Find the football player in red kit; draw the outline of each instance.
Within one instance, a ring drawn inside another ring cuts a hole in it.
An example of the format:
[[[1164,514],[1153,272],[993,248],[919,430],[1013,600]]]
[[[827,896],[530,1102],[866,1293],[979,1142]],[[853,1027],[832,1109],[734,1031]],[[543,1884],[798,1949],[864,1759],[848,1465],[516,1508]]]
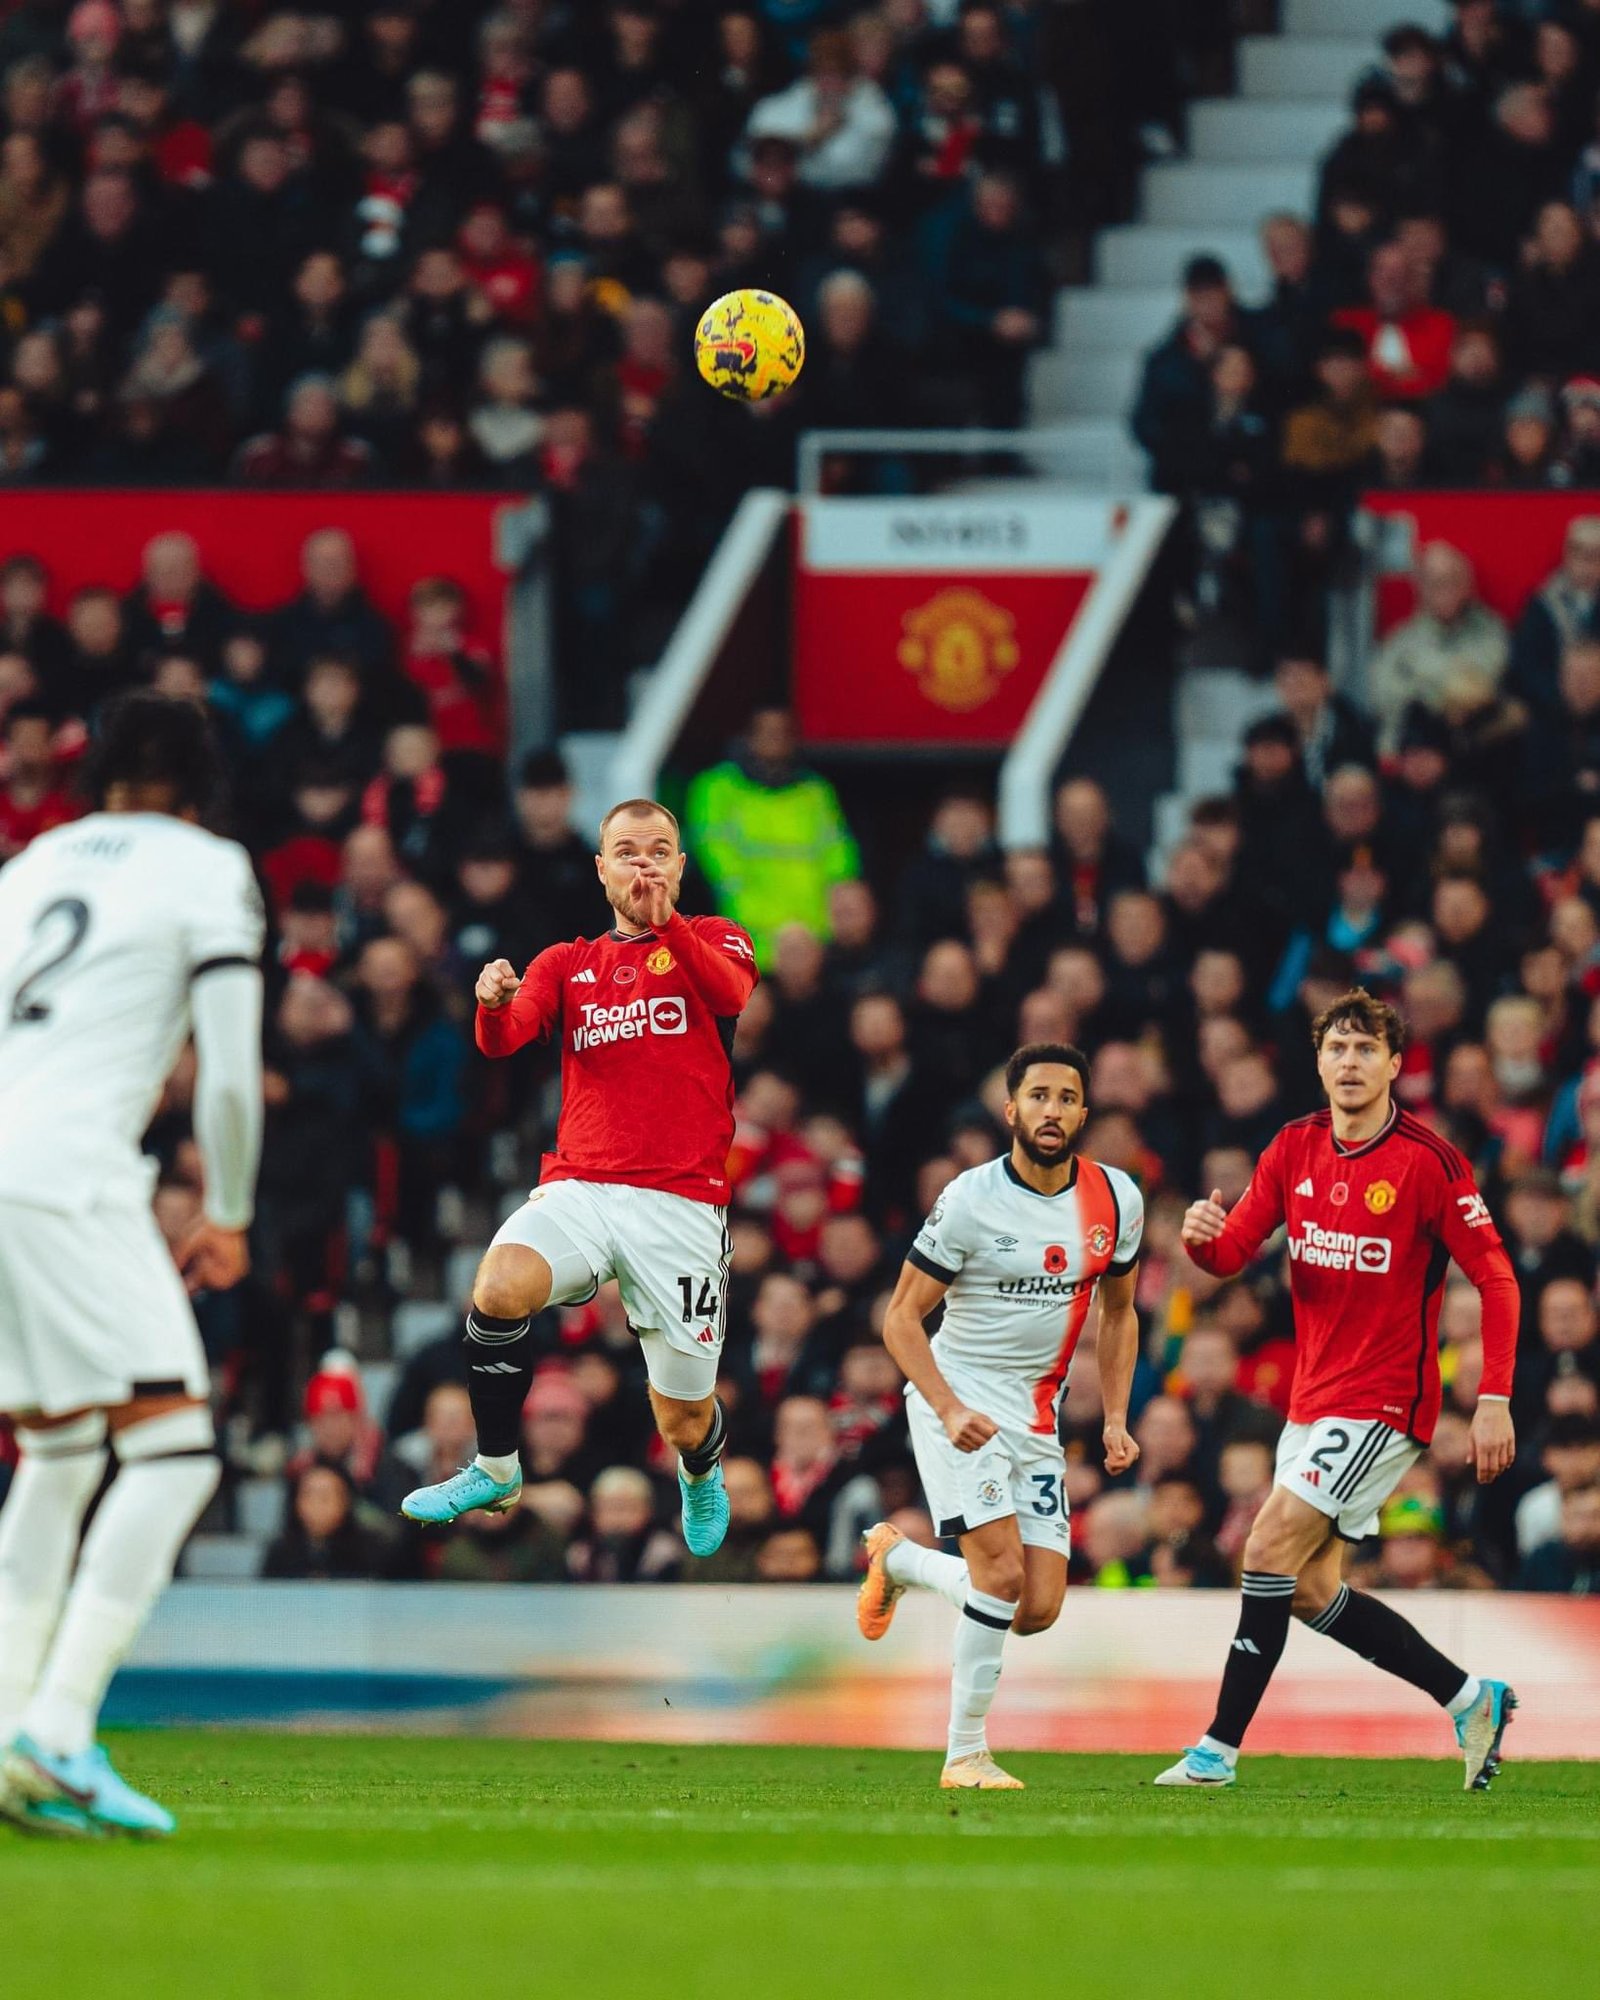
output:
[[[615,921],[604,937],[552,945],[519,974],[505,959],[484,967],[476,984],[478,1046],[488,1056],[506,1056],[535,1040],[560,1036],[562,1104],[556,1142],[527,1203],[502,1226],[479,1268],[465,1332],[479,1451],[474,1463],[444,1482],[409,1493],[401,1511],[414,1520],[440,1524],[476,1507],[501,1512],[518,1502],[520,1418],[533,1374],[530,1320],[547,1305],[583,1302],[614,1276],[645,1358],[657,1429],[679,1455],[685,1538],[692,1553],[712,1554],[727,1532],[728,1504],[720,1469],[725,1419],[714,1393],[724,1328],[729,1256],[726,1165],[734,1134],[731,1039],[757,978],[751,939],[722,918],[685,919],[676,909],[685,861],[674,816],[650,800],[627,800],[602,821],[597,870]]]
[[[1515,1274],[1464,1156],[1391,1098],[1403,1041],[1403,1024],[1392,1008],[1357,988],[1334,1002],[1313,1024],[1314,1047],[1328,1108],[1284,1127],[1265,1149],[1246,1192],[1229,1215],[1215,1193],[1189,1207],[1181,1231],[1190,1256],[1206,1272],[1225,1278],[1244,1269],[1275,1229],[1287,1229],[1297,1354],[1289,1417],[1278,1448],[1275,1486],[1255,1522],[1244,1552],[1241,1617],[1226,1666],[1215,1717],[1201,1742],[1154,1782],[1163,1785],[1231,1785],[1240,1744],[1283,1651],[1291,1615],[1432,1696],[1454,1719],[1468,1789],[1486,1789],[1498,1769],[1503,1734],[1517,1701],[1506,1683],[1474,1677],[1439,1653],[1400,1614],[1342,1582],[1344,1546],[1374,1532],[1380,1507],[1432,1438],[1441,1403],[1437,1325],[1446,1268],[1453,1258],[1481,1294],[1484,1367],[1470,1442],[1477,1478],[1487,1484],[1512,1465],[1516,1445],[1509,1410],[1520,1305]]]

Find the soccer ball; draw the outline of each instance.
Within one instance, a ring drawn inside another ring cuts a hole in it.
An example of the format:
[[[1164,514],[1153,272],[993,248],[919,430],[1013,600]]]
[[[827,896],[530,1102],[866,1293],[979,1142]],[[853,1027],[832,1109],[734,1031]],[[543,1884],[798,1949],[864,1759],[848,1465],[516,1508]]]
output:
[[[798,376],[804,361],[804,329],[794,309],[782,298],[765,290],[743,289],[722,296],[705,311],[695,333],[695,361],[701,377],[720,393],[734,400],[760,401],[790,388]]]

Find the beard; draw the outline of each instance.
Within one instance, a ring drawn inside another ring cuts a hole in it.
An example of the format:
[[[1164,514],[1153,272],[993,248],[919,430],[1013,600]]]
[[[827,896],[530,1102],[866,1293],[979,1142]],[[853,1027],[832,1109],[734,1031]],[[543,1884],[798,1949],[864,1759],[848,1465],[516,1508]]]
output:
[[[1066,1164],[1075,1154],[1077,1138],[1064,1136],[1056,1146],[1041,1145],[1019,1125],[1013,1130],[1015,1142],[1028,1160],[1040,1168],[1048,1170]]]

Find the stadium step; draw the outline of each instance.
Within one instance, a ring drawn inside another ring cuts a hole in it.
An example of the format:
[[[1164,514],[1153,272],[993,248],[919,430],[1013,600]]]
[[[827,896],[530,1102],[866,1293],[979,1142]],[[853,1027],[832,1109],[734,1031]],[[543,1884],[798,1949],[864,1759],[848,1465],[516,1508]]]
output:
[[[1098,281],[1106,286],[1145,289],[1176,286],[1188,259],[1203,254],[1220,256],[1242,297],[1253,300],[1264,296],[1269,287],[1268,271],[1255,229],[1234,218],[1223,224],[1207,226],[1202,222],[1185,225],[1123,225],[1102,231],[1095,241],[1094,266]]]
[[[1358,79],[1376,67],[1380,56],[1374,37],[1364,35],[1337,39],[1282,38],[1267,36],[1244,37],[1239,44],[1238,75],[1241,94],[1247,99],[1303,100],[1347,99]]]
[[[283,1480],[276,1478],[250,1477],[239,1480],[234,1490],[235,1519],[240,1532],[266,1539],[274,1537],[282,1530],[286,1511],[287,1488]]]
[[[1270,213],[1281,210],[1308,215],[1314,202],[1316,177],[1314,161],[1309,157],[1298,163],[1212,165],[1190,161],[1151,167],[1143,175],[1141,208],[1144,220],[1157,225],[1207,225],[1227,216],[1235,225],[1255,226]]]
[[[1057,346],[1079,352],[1097,349],[1133,349],[1142,353],[1165,337],[1175,322],[1182,303],[1177,289],[1170,286],[1125,288],[1071,287],[1056,294],[1054,332]]]
[[[1452,22],[1452,9],[1446,0],[1282,0],[1281,29],[1286,38],[1363,36],[1375,46],[1389,30],[1403,23],[1416,25],[1440,36],[1448,32]]]
[[[238,1581],[253,1580],[259,1576],[267,1545],[266,1538],[247,1534],[229,1535],[204,1534],[191,1537],[184,1550],[181,1566],[181,1575],[192,1580]]]
[[[1197,162],[1220,165],[1258,162],[1273,165],[1324,157],[1351,120],[1348,107],[1342,98],[1281,102],[1268,100],[1250,101],[1230,99],[1205,99],[1190,107],[1188,129],[1191,157]]]
[[[1057,482],[1062,489],[1103,496],[1108,489],[1121,492],[1141,489],[1145,481],[1145,457],[1133,441],[1124,415],[1098,417],[1071,416],[1051,421],[1052,441],[1028,451],[1026,460],[1037,474]]]
[[[459,1321],[455,1306],[448,1300],[407,1299],[397,1304],[391,1320],[390,1343],[392,1357],[403,1361],[425,1347],[457,1330]]]
[[[1142,364],[1136,346],[1119,349],[1048,351],[1034,357],[1030,372],[1030,395],[1037,420],[1049,421],[1059,416],[1126,416],[1131,408]]]

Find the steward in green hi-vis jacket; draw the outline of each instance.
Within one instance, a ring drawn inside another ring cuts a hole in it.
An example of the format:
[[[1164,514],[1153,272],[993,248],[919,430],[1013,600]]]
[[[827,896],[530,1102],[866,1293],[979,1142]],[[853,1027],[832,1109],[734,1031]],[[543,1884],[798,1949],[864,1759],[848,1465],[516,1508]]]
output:
[[[859,876],[859,855],[833,787],[826,779],[795,764],[793,723],[786,711],[766,708],[753,717],[745,753],[700,774],[688,788],[684,824],[685,844],[712,883],[720,912],[744,928],[752,938],[760,968],[770,968],[776,933],[787,923],[802,923],[819,937],[828,938],[827,891],[833,883]]]

